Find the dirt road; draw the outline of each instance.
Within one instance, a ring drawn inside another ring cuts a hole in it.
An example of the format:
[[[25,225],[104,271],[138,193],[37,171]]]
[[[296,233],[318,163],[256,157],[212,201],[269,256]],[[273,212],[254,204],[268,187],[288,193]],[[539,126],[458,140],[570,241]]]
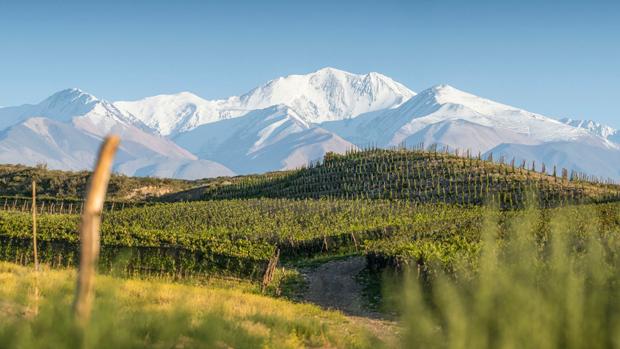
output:
[[[328,309],[334,309],[339,310],[368,329],[390,346],[395,345],[398,341],[399,326],[393,321],[386,320],[382,314],[365,309],[362,299],[362,287],[354,278],[366,267],[365,257],[352,257],[347,259],[331,261],[312,269],[302,271],[308,283],[308,288],[304,296],[305,300],[316,304]]]

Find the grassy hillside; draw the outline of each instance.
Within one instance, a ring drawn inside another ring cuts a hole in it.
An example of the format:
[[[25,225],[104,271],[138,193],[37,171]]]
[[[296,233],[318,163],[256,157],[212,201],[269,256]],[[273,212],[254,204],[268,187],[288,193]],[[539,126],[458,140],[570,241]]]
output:
[[[352,152],[342,155],[328,153],[323,161],[299,170],[271,172],[263,174],[232,177],[223,177],[193,181],[135,177],[115,175],[111,178],[108,194],[109,201],[160,201],[165,202],[252,198],[264,197],[273,198],[290,198],[395,199],[426,203],[470,204],[477,205],[492,202],[498,203],[505,208],[520,208],[528,199],[528,193],[536,192],[542,206],[554,206],[564,204],[603,201],[614,201],[620,199],[620,186],[580,174],[540,164],[521,164],[485,160],[476,157],[457,155],[434,151],[397,149],[393,150],[372,149]],[[89,172],[73,172],[49,170],[42,167],[28,167],[17,165],[0,165],[0,200],[7,199],[6,206],[25,207],[23,202],[15,202],[14,196],[30,197],[32,179],[38,182],[38,195],[44,199],[73,199],[78,200],[84,196]]]
[[[0,343],[7,348],[268,348],[330,347],[347,348],[378,348],[387,345],[383,340],[394,340],[394,333],[383,333],[379,339],[361,324],[336,312],[325,311],[314,305],[293,303],[236,290],[206,286],[200,287],[149,281],[129,280],[103,276],[97,278],[97,296],[91,323],[86,329],[83,338],[74,326],[70,311],[74,285],[75,273],[69,270],[44,270],[35,277],[33,270],[0,262],[0,315],[2,319],[0,326]],[[34,295],[34,287],[39,289],[39,300]]]
[[[31,184],[33,180],[37,181],[37,193],[43,197],[68,198],[83,198],[85,193],[90,172],[85,171],[77,172],[53,170],[49,170],[44,167],[30,167],[19,165],[0,165],[0,196],[20,196],[29,197],[32,191]],[[168,193],[190,188],[200,182],[179,180],[136,177],[130,177],[122,175],[113,175],[109,183],[108,195],[109,199],[124,200],[140,200],[151,197],[156,197]]]
[[[322,162],[301,170],[269,173],[262,175],[236,177],[226,180],[208,181],[202,187],[162,196],[161,201],[174,201],[264,197],[281,198],[338,198],[399,199],[424,203],[479,204],[495,202],[506,208],[520,208],[531,193],[536,191],[542,206],[555,206],[559,204],[617,200],[620,196],[620,186],[582,180],[586,177],[570,174],[565,170],[545,167],[543,173],[528,169],[529,164],[501,163],[439,152],[418,150],[386,150],[374,149],[340,155],[328,153]]]

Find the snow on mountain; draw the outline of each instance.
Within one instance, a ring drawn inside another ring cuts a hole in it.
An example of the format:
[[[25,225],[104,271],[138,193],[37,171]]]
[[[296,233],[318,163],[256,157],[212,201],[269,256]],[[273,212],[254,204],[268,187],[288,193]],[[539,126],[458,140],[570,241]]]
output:
[[[365,75],[354,74],[332,68],[325,68],[306,75],[292,75],[270,81],[240,97],[241,104],[248,109],[264,108],[272,105],[281,104],[289,106],[301,117],[309,122],[315,123],[352,118],[364,113],[396,107],[416,94],[403,85],[383,75],[372,72]]]
[[[573,141],[587,142],[601,146],[610,146],[601,139],[593,136],[588,132],[547,117],[502,104],[467,93],[447,85],[439,85],[421,92],[399,107],[381,112],[362,115],[355,119],[325,123],[320,125],[359,145],[372,144],[384,147],[406,144],[412,145],[423,142],[427,145],[436,144],[475,151],[486,152],[503,143],[514,143],[532,145],[548,142]]]
[[[309,123],[288,106],[282,105],[277,105],[265,109],[253,111],[242,117],[206,124],[179,135],[174,139],[177,143],[197,155],[202,159],[210,159],[223,164],[239,174],[255,173],[296,168],[322,158],[325,153],[331,151],[340,153],[356,147],[335,134]]]
[[[620,143],[620,130],[617,130],[609,126],[590,120],[576,120],[568,118],[564,118],[559,121],[572,126],[585,129],[594,134],[600,136],[613,142]]]
[[[107,101],[99,100],[95,97],[78,89],[66,89],[55,94],[36,105],[27,105],[0,109],[0,120],[3,120],[3,125],[18,123],[33,117],[41,117],[60,122],[68,123],[77,129],[99,137],[103,137],[112,132],[118,134],[125,139],[123,146],[128,151],[138,154],[147,149],[159,155],[175,158],[196,159],[192,154],[163,137],[153,135],[151,130],[139,120],[129,113],[123,112]]]
[[[122,101],[114,103],[115,106],[136,116],[147,125],[156,130],[162,135],[173,135],[182,132],[188,131],[200,125],[240,116],[248,112],[248,110],[239,106],[238,97],[232,97],[226,100],[219,100],[209,101],[188,92],[183,92],[178,94],[168,95],[160,95],[146,98],[137,101],[127,102]]]
[[[295,168],[321,158],[328,151],[340,152],[369,145],[384,147],[419,144],[444,146],[547,164],[605,177],[620,178],[620,172],[615,168],[620,158],[620,131],[591,121],[558,120],[479,97],[446,85],[435,86],[416,95],[404,86],[378,73],[358,75],[331,68],[325,68],[306,75],[292,75],[272,80],[240,96],[210,101],[187,92],[149,97],[138,101],[109,103],[77,89],[60,91],[38,104],[0,108],[0,162],[31,164],[46,163],[52,168],[81,169],[90,167],[102,138],[109,133],[120,134],[122,142],[115,166],[116,170],[130,175],[196,178],[252,173]]]
[[[30,118],[20,124],[15,125],[0,133],[0,163],[16,163],[28,165],[46,164],[50,169],[76,170],[91,169],[94,163],[102,138],[82,130],[69,123],[65,123],[46,118]],[[152,150],[144,148],[132,142],[130,137],[123,137],[116,157],[114,170],[127,175],[166,177],[189,179],[235,175],[232,171],[220,164],[211,161],[182,158],[177,157],[173,158],[162,156]]]
[[[45,164],[52,169],[79,170],[92,168],[101,141],[100,137],[81,131],[69,123],[65,123],[42,117],[30,118],[19,124],[14,125],[0,133],[0,162],[30,165]],[[118,162],[129,160],[133,157],[122,147],[119,151],[116,158]]]
[[[103,137],[111,132],[120,136],[122,140],[116,161],[117,165],[123,162],[142,158],[157,159],[162,162],[175,161],[181,166],[186,166],[188,161],[194,161],[198,158],[168,139],[158,135],[131,114],[121,111],[108,102],[97,99],[93,96],[76,89],[70,89],[56,93],[39,104],[5,108],[0,109],[0,121],[4,128],[0,136],[0,161],[5,162],[32,165],[46,162],[50,168],[75,170],[91,168],[99,146]],[[124,173],[134,175],[133,171]]]
[[[30,117],[44,117],[59,121],[70,121],[75,115],[83,115],[91,111],[98,102],[95,97],[75,88],[57,92],[40,103],[35,105],[29,104],[13,107],[8,107],[0,108],[0,130],[21,122]]]
[[[469,150],[475,153],[502,155],[508,158],[516,157],[519,161],[524,160],[547,164],[609,178],[620,178],[619,172],[614,159],[620,159],[620,145],[593,133],[588,129],[571,125],[537,114],[502,104],[467,93],[446,85],[439,85],[421,92],[399,107],[394,109],[361,115],[354,119],[322,123],[320,126],[337,134],[359,146],[373,145],[381,147],[397,146],[403,144],[411,146],[422,143],[427,147],[431,145],[448,146],[453,149]]]
[[[187,92],[171,95],[161,95],[130,102],[116,102],[115,106],[132,114],[163,135],[174,135],[191,130],[201,125],[244,115],[253,110],[262,109],[275,105],[283,104],[288,106],[307,122],[317,123],[329,120],[348,119],[367,112],[397,107],[415,94],[404,86],[383,75],[376,73],[358,75],[331,68],[324,68],[313,73],[302,75],[292,75],[272,80],[256,88],[241,96],[234,96],[227,99],[209,101]]]

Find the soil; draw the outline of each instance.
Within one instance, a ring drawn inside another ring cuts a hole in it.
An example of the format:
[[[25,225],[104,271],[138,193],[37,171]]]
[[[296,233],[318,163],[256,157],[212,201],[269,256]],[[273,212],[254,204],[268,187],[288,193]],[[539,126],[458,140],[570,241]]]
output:
[[[386,318],[384,314],[368,310],[364,306],[362,298],[363,287],[354,279],[366,266],[365,257],[352,257],[347,259],[330,261],[315,268],[300,271],[306,278],[308,287],[304,295],[304,300],[319,305],[323,308],[337,310],[342,312],[354,321],[365,327],[390,346],[397,346],[400,329],[397,323]]]

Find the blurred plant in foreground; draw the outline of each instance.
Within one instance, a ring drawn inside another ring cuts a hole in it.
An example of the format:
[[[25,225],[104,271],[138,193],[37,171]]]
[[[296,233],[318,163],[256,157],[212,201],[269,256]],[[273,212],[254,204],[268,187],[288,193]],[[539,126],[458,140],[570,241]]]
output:
[[[529,209],[524,214],[501,226],[491,217],[487,218],[478,270],[474,277],[460,273],[455,275],[441,274],[431,280],[421,281],[410,272],[406,282],[404,301],[406,334],[402,340],[405,348],[620,348],[620,233],[615,229],[608,230],[594,211],[585,222],[582,215],[571,215],[569,210],[557,209],[545,229],[541,229],[538,210]],[[618,212],[612,212],[612,219],[618,219]]]

